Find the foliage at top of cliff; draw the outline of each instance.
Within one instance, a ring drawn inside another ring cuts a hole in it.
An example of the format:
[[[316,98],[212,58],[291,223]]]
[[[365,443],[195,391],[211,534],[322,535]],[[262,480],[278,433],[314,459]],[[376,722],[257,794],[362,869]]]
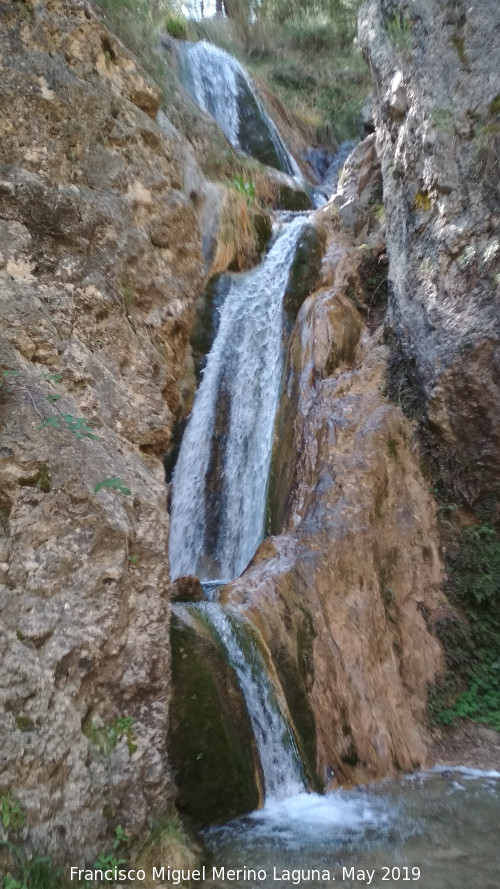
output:
[[[308,129],[310,139],[326,145],[359,136],[361,108],[370,88],[370,74],[355,44],[357,13],[362,0],[232,0],[221,5],[227,17],[204,18],[204,0],[192,0],[187,32],[188,39],[205,39],[236,55],[265,86],[280,98],[300,123]]]
[[[297,125],[307,133],[309,141],[328,145],[359,136],[361,108],[370,88],[369,71],[355,44],[357,11],[362,0],[231,0],[227,2],[208,3],[204,0],[194,0],[184,5],[178,0],[96,0],[98,6],[104,11],[107,23],[131,50],[163,89],[165,109],[177,127],[190,138],[196,116],[186,102],[182,108],[171,109],[177,103],[175,75],[167,63],[156,52],[159,33],[166,32],[176,39],[207,40],[238,57],[269,91],[283,102]],[[220,14],[213,16],[216,6]]]

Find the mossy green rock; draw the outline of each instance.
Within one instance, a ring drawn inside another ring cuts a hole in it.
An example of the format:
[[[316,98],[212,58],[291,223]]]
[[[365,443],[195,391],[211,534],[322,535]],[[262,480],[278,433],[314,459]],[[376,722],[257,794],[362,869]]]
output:
[[[256,247],[259,253],[264,251],[272,235],[272,222],[270,216],[267,212],[260,210],[254,210],[251,216],[252,223],[256,238]]]
[[[286,150],[277,135],[273,137],[269,122],[263,114],[254,96],[243,77],[238,77],[239,101],[239,120],[238,141],[242,150],[262,163],[289,174],[293,172]]]
[[[312,225],[308,224],[304,229],[298,241],[294,259],[290,269],[289,277],[284,297],[283,306],[290,320],[294,321],[302,304],[308,295],[314,291],[319,285],[321,266],[325,243],[325,235]]]
[[[293,187],[285,182],[279,185],[277,198],[275,202],[276,208],[291,211],[303,211],[312,209],[313,205],[310,197],[306,191],[299,187]]]
[[[203,825],[231,818],[253,810],[260,804],[262,783],[259,763],[248,713],[233,670],[226,662],[220,647],[200,618],[184,606],[176,605],[171,628],[172,662],[172,695],[170,715],[169,750],[178,789],[178,806],[198,823]]]

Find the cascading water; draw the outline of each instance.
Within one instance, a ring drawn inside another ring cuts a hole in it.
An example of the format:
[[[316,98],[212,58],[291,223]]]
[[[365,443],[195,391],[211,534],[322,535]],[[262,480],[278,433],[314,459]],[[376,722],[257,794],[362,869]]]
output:
[[[196,42],[178,41],[177,48],[181,63],[181,75],[184,85],[198,105],[215,119],[233,146],[255,157],[260,161],[301,179],[301,174],[297,164],[282,140],[275,125],[265,110],[248,75],[237,59],[219,48],[205,41]]]
[[[219,329],[207,361],[182,443],[174,474],[169,548],[172,579],[187,575],[198,575],[204,580],[229,581],[240,574],[248,564],[264,534],[265,502],[282,365],[282,303],[297,243],[306,221],[302,216],[293,220],[276,241],[261,266],[247,274],[234,276],[222,309]]]
[[[245,619],[213,602],[207,602],[190,606],[192,610],[198,611],[210,626],[223,647],[229,664],[233,667],[246,703],[262,767],[266,801],[277,801],[297,794],[304,790],[305,779],[301,761],[292,731],[267,671],[265,662],[251,628]]]

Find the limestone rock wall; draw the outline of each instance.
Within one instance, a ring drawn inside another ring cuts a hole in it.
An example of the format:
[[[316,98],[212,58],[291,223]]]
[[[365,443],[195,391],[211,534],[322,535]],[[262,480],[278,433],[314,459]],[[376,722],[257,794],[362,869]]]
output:
[[[412,384],[421,393],[432,429],[458,458],[463,472],[477,477],[480,486],[498,482],[500,474],[498,455],[500,440],[500,273],[500,70],[498,64],[500,8],[496,0],[469,3],[464,0],[368,0],[359,13],[359,37],[372,69],[375,85],[374,108],[377,148],[382,163],[391,289],[390,317]]]
[[[102,25],[91,4],[58,0],[28,0],[22,3],[1,2],[0,93],[0,435],[0,791],[14,793],[27,814],[21,838],[31,847],[82,860],[106,848],[118,822],[135,838],[164,809],[172,794],[166,751],[169,691],[169,623],[166,492],[161,459],[177,417],[188,410],[195,385],[189,342],[193,305],[201,292],[205,270],[192,181],[197,176],[192,153],[169,122],[155,123],[161,93],[121,44]]]

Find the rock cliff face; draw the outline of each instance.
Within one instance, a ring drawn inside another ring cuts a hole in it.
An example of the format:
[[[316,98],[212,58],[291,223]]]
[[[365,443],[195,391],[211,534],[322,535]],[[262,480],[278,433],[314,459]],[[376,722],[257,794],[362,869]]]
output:
[[[0,789],[14,792],[27,814],[24,836],[29,846],[58,853],[67,848],[80,861],[103,849],[118,822],[134,837],[163,809],[172,794],[166,748],[169,689],[169,624],[166,497],[161,460],[176,417],[189,409],[195,383],[189,344],[193,304],[201,291],[204,268],[197,215],[200,193],[190,194],[198,171],[191,151],[168,121],[154,122],[160,103],[159,90],[85,2],[0,2],[2,29],[0,93],[0,332],[2,343],[0,373],[0,599],[2,615],[0,638]]]
[[[371,233],[371,207],[380,176],[372,136],[353,154],[342,189],[315,218],[328,237],[321,289],[310,296],[299,311],[289,348],[282,401],[278,419],[271,497],[272,524],[278,535],[265,540],[245,574],[223,590],[224,602],[242,610],[259,628],[268,646],[290,708],[310,774],[344,783],[374,778],[397,769],[411,769],[426,760],[426,688],[442,667],[440,648],[425,622],[439,606],[441,577],[433,505],[412,450],[412,431],[399,408],[389,402],[384,394],[388,352],[373,307],[382,281],[377,256],[383,247],[378,232]],[[366,313],[371,300],[368,326],[352,300]],[[371,285],[367,287],[366,262],[371,263]]]
[[[497,408],[500,400],[500,165],[500,70],[498,64],[500,8],[496,0],[474,3],[439,0],[403,2],[396,0],[370,0],[360,11],[360,39],[371,65],[375,83],[374,110],[378,153],[381,159],[387,220],[387,246],[390,259],[390,318],[410,381],[424,401],[430,425],[456,456],[464,473],[476,477],[480,487],[499,480],[500,415]]]
[[[160,109],[160,91],[86,2],[55,0],[0,1],[4,29],[0,59],[0,338],[0,610],[0,793],[14,791],[28,816],[23,836],[29,847],[88,858],[103,848],[119,822],[134,839],[173,796],[167,753],[170,670],[166,492],[161,461],[177,422],[190,410],[195,380],[190,340],[203,307],[205,278],[229,267],[244,268],[255,261],[270,222],[234,193],[204,180],[191,147]],[[487,0],[478,8],[427,0],[418,3],[370,1],[365,8],[361,36],[376,78],[376,132],[355,150],[338,193],[315,217],[315,235],[302,246],[305,254],[325,252],[319,279],[299,262],[297,293],[286,293],[291,332],[276,430],[269,512],[270,533],[244,575],[223,590],[223,602],[243,611],[258,628],[287,701],[311,781],[355,782],[419,765],[427,758],[426,685],[442,670],[441,651],[429,628],[440,607],[441,571],[433,506],[413,449],[411,424],[385,394],[390,353],[382,334],[385,246],[377,216],[383,183],[387,217],[390,317],[407,375],[426,402],[429,420],[465,463],[477,462],[484,477],[498,477],[500,375],[497,301],[500,270],[498,168],[500,81],[489,33],[500,27],[497,4]],[[217,750],[204,737],[202,754],[212,758],[220,782],[220,748],[231,752],[229,775],[239,797],[215,811],[220,817],[257,804],[262,783],[245,708],[234,678],[213,641],[179,608],[174,630],[176,683],[171,740],[178,766],[199,781],[185,725],[209,712]],[[209,692],[204,711],[190,705],[199,680]]]

